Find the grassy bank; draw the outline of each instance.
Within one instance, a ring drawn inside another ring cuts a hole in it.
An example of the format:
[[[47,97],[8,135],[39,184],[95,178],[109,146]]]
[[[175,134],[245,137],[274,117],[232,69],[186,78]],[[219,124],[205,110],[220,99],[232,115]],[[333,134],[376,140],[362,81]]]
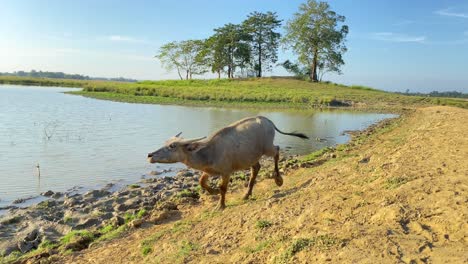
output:
[[[196,80],[180,81],[176,80],[164,81],[145,81],[134,83],[130,83],[99,81],[89,81],[50,79],[10,77],[0,77],[0,83],[28,85],[79,87],[84,90],[70,93],[99,99],[134,103],[190,105],[195,106],[241,106],[271,108],[304,108],[327,107],[344,107],[342,106],[376,109],[398,109],[409,106],[434,105],[450,105],[464,108],[468,108],[468,101],[448,98],[439,98],[401,95],[360,86],[349,86],[327,83],[312,83],[304,81],[286,78],[273,78],[230,80],[226,79],[216,80]]]

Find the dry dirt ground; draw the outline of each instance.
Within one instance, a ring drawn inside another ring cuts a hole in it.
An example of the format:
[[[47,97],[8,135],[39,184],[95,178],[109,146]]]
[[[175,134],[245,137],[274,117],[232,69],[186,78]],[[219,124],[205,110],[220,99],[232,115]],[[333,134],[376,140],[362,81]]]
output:
[[[64,257],[60,262],[71,263],[468,263],[468,110],[448,107],[431,107],[418,109],[388,127],[380,130],[355,145],[337,153],[337,157],[318,167],[300,169],[284,176],[284,186],[276,187],[273,180],[263,180],[254,187],[254,197],[248,201],[241,201],[242,192],[228,193],[228,208],[220,213],[211,213],[216,199],[203,195],[201,204],[181,208],[180,213],[171,215],[162,225],[149,225],[103,245]]]

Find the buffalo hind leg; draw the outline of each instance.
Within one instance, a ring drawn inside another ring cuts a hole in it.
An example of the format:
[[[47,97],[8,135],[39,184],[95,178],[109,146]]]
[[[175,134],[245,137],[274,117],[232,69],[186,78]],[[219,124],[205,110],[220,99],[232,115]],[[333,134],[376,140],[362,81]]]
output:
[[[210,195],[215,195],[220,193],[220,190],[218,189],[214,189],[208,185],[208,179],[210,175],[206,173],[203,173],[199,180],[199,182],[202,188],[207,191]]]
[[[274,156],[274,163],[275,163],[274,174],[275,184],[276,182],[277,186],[282,186],[283,182],[283,180],[280,174],[278,166],[279,158],[279,146],[275,146],[275,150],[276,152]]]
[[[224,210],[226,206],[225,203],[225,198],[229,182],[230,176],[231,175],[224,175],[223,174],[221,183],[219,187],[220,193],[221,195],[218,206],[217,206],[216,210]]]
[[[248,192],[244,195],[243,199],[246,200],[247,200],[252,193],[252,190],[255,183],[256,179],[257,176],[261,166],[260,165],[258,161],[257,163],[252,166],[251,169],[251,175],[249,181],[248,188]]]

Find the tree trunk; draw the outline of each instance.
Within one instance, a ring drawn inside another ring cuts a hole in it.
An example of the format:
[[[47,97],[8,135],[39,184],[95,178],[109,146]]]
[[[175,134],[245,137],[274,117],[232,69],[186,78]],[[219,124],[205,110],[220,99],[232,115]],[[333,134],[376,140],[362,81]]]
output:
[[[313,61],[311,65],[310,74],[310,78],[312,82],[318,82],[317,72],[318,56],[318,50],[316,47],[314,51]]]
[[[231,65],[228,65],[228,72],[227,70],[228,79],[232,78],[231,77]]]
[[[258,61],[258,68],[257,77],[262,77],[262,62],[261,64],[262,52],[261,46],[259,43],[258,50],[259,54]]]
[[[219,80],[220,78],[220,74],[221,74],[220,70],[217,71],[218,77]]]
[[[177,67],[177,71],[179,76],[182,81],[183,79],[183,78],[181,74],[180,69],[181,68]]]
[[[186,80],[190,79],[189,78],[189,72],[190,71],[186,70]]]

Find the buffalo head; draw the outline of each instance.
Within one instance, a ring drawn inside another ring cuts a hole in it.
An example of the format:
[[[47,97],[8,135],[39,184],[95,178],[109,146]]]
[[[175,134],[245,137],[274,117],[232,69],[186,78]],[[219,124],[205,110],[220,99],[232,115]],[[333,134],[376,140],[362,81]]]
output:
[[[180,133],[166,141],[163,147],[153,152],[148,154],[147,158],[149,163],[168,163],[185,162],[188,152],[193,151],[199,147],[203,143],[199,141],[205,138],[205,137],[194,139],[186,139],[179,137],[181,133]]]

